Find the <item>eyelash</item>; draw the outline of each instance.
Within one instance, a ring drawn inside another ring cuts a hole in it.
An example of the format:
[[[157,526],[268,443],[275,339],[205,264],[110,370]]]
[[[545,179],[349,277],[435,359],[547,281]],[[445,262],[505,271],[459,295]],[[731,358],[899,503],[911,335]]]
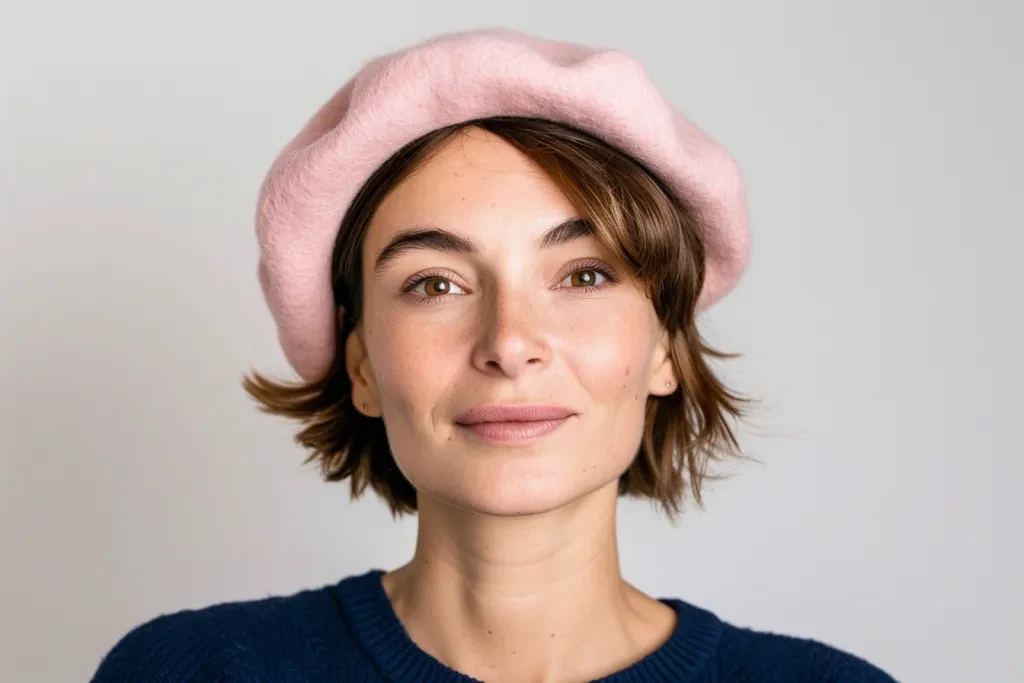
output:
[[[424,296],[412,291],[426,280],[437,279],[444,279],[454,283],[456,279],[451,272],[440,270],[433,270],[421,273],[415,276],[404,285],[401,291],[403,295],[416,299],[423,304],[430,305],[446,299],[453,295],[445,294],[434,296]],[[574,264],[559,281],[581,271],[592,270],[603,275],[607,281],[598,285],[589,285],[581,287],[567,287],[571,289],[588,293],[602,289],[618,282],[619,278],[613,269],[599,261],[585,260]]]

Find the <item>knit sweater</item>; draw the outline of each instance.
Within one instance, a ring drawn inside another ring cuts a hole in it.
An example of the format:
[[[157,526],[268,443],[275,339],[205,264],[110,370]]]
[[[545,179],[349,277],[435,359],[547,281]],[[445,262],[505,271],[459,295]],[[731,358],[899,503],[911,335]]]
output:
[[[395,613],[381,582],[382,569],[374,569],[364,574],[347,577],[336,583],[283,596],[224,603],[157,616],[126,633],[101,660],[92,683],[480,683],[443,664],[413,643]],[[894,679],[868,662],[820,642],[747,629],[728,624],[706,610],[674,598],[661,599],[678,613],[677,625],[667,641],[634,664],[599,680],[605,683],[894,683]]]

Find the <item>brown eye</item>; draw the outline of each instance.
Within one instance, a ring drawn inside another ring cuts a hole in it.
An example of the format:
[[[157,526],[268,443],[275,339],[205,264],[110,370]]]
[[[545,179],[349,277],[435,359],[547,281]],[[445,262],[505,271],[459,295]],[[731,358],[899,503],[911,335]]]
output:
[[[606,276],[598,270],[591,268],[586,268],[577,271],[571,274],[568,279],[571,287],[584,287],[599,285],[599,279]]]
[[[424,280],[423,284],[425,296],[439,296],[449,293],[450,289],[450,285],[449,281],[443,278],[435,277]]]
[[[466,292],[458,285],[448,278],[436,275],[424,277],[419,279],[410,289],[406,290],[417,295],[422,298],[436,298],[447,295],[465,294]]]

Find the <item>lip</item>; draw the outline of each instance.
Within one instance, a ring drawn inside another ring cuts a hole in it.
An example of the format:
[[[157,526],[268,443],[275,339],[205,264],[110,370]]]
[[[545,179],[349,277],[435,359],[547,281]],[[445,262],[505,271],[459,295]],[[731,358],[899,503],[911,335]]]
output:
[[[561,406],[547,405],[487,404],[474,407],[456,416],[455,421],[457,426],[487,441],[502,443],[531,441],[544,436],[556,430],[576,414],[573,410]]]
[[[571,409],[561,406],[533,404],[481,404],[459,414],[455,418],[455,422],[461,425],[470,425],[482,423],[513,422],[531,422],[536,421],[559,420],[575,414]]]

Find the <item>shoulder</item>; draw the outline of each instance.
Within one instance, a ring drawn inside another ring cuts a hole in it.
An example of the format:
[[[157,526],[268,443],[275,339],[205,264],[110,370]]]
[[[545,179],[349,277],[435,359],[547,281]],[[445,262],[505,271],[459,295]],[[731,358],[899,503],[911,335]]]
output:
[[[139,624],[123,635],[101,659],[91,683],[119,683],[131,681],[162,681],[216,683],[222,681],[260,679],[256,674],[272,677],[277,669],[299,666],[329,667],[336,663],[325,661],[330,652],[322,645],[329,639],[338,642],[340,629],[336,607],[327,586],[286,595],[275,595],[257,599],[227,602],[162,614]]]
[[[720,643],[720,662],[726,680],[731,680],[742,672],[754,680],[817,683],[896,683],[894,678],[862,657],[817,640],[735,626],[725,622]]]

